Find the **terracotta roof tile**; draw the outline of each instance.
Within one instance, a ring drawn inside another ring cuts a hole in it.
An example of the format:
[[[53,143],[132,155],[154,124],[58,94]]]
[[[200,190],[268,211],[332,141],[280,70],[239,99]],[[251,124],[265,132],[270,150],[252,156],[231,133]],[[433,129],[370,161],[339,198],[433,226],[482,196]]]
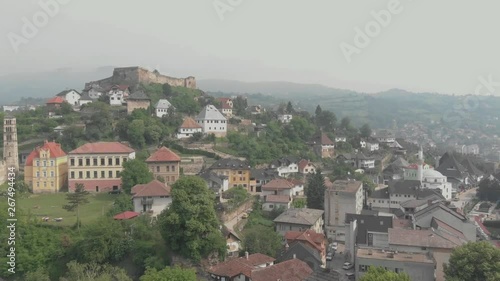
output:
[[[309,163],[309,161],[305,159],[303,159],[299,161],[298,166],[299,171],[302,171]]]
[[[278,179],[274,179],[262,186],[262,190],[276,190],[291,189],[295,187],[295,185],[291,182],[285,179],[280,178]]]
[[[196,122],[196,121],[189,117],[186,117],[180,127],[180,128],[193,129],[201,128],[203,127]]]
[[[132,193],[134,198],[145,197],[153,197],[166,196],[170,196],[171,192],[171,187],[157,180],[154,180],[147,184],[140,184],[133,187],[132,186],[131,195]]]
[[[147,162],[177,162],[181,161],[181,158],[175,153],[169,149],[165,147],[162,147],[159,149],[150,156],[146,161]]]
[[[272,280],[295,281],[302,281],[311,275],[313,271],[306,263],[298,259],[291,259],[268,267],[255,270],[252,272],[251,281],[268,281]]]
[[[109,153],[131,153],[135,150],[123,144],[118,142],[97,142],[95,143],[88,143],[68,153],[71,154],[88,154]]]
[[[44,145],[40,147],[35,148],[29,155],[26,160],[26,166],[33,166],[33,160],[36,158],[40,158],[40,151],[42,150],[49,151],[50,153],[50,157],[53,158],[57,158],[61,157],[66,156],[66,154],[62,149],[60,144],[53,142],[49,142],[45,141]]]
[[[62,97],[58,96],[57,96],[55,97],[54,97],[47,101],[46,104],[61,104],[65,102],[65,101]]]
[[[297,231],[288,231],[285,235],[285,239],[286,239],[288,244],[289,244],[295,241],[299,241],[304,242],[308,244],[317,250],[321,252],[322,250],[322,246],[321,248],[322,243],[324,243],[326,238],[325,238],[324,234],[320,233],[316,233],[314,230],[310,230],[310,229],[303,232]]]
[[[125,211],[125,212],[118,214],[113,217],[116,220],[126,220],[139,216],[140,214],[136,212],[130,211]]]
[[[266,198],[266,202],[271,203],[286,203],[290,202],[290,197],[287,195],[267,195]]]
[[[218,276],[223,276],[231,278],[242,274],[248,277],[251,277],[252,271],[257,266],[263,264],[271,263],[275,261],[275,259],[266,255],[258,253],[248,255],[248,259],[245,257],[235,258],[219,264],[209,269],[208,272],[209,272]]]

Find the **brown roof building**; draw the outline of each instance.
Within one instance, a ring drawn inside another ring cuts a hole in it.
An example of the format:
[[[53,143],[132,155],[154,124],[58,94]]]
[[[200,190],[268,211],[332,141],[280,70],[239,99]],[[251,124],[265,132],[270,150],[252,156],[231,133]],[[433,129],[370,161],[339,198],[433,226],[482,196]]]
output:
[[[180,163],[181,159],[178,155],[169,149],[165,147],[161,147],[150,156],[146,161],[149,169],[153,174],[156,179],[163,178],[167,184],[172,185],[179,177]]]

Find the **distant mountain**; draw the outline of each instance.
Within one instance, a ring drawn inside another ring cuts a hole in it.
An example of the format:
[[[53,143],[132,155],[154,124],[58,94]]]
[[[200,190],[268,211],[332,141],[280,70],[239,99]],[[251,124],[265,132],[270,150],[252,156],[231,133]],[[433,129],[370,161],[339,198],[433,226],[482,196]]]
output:
[[[18,101],[22,98],[50,98],[63,90],[73,88],[79,91],[83,89],[85,82],[104,78],[110,76],[114,67],[108,66],[89,70],[58,69],[53,71],[36,73],[23,73],[0,76],[0,105],[7,105]]]

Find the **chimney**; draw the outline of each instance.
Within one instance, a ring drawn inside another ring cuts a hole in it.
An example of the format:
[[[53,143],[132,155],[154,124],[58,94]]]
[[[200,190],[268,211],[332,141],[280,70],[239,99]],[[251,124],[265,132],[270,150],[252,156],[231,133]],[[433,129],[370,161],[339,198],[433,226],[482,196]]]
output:
[[[296,259],[296,254],[293,254],[293,259]]]
[[[249,258],[249,254],[246,250],[245,255],[245,257],[248,261]]]

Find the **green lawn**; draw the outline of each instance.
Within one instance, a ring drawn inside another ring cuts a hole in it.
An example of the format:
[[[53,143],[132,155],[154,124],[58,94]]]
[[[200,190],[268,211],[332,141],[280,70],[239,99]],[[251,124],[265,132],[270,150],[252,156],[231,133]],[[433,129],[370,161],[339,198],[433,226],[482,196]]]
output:
[[[18,197],[17,207],[23,210],[23,213],[31,212],[31,214],[40,219],[45,216],[50,217],[50,221],[46,224],[69,226],[76,224],[76,212],[69,212],[63,209],[62,206],[67,203],[66,198],[66,193],[59,193],[55,194],[31,194],[27,197],[22,196]],[[97,220],[110,209],[117,195],[107,194],[92,194],[88,197],[90,202],[80,208],[80,218],[83,224],[93,222]],[[64,219],[60,222],[55,222],[51,219],[60,217]]]

